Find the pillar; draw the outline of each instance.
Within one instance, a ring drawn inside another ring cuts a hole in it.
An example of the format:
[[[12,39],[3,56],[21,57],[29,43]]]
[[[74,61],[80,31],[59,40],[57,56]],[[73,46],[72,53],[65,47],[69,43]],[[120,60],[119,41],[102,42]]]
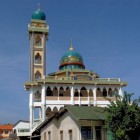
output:
[[[71,90],[71,104],[74,105],[74,87],[72,85]]]
[[[42,115],[42,120],[44,121],[46,117],[46,97],[45,93],[46,87],[45,89],[45,84],[43,84],[42,87],[41,101]]]
[[[97,102],[96,97],[96,91],[97,89],[95,85],[93,91],[94,102],[94,106],[96,106]]]
[[[31,87],[30,90],[29,103],[29,107],[30,113],[29,111],[30,115],[30,119],[29,117],[30,121],[30,127],[32,128],[34,120],[34,104],[33,99],[34,95],[33,97],[34,92],[33,91],[33,87]]]

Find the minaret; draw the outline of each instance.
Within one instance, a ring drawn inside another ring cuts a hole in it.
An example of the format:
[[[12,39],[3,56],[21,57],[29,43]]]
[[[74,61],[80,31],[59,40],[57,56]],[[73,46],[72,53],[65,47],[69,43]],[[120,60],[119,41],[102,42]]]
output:
[[[46,43],[48,39],[48,25],[46,23],[46,17],[44,13],[44,12],[41,11],[39,6],[38,5],[38,10],[36,11],[32,14],[32,18],[30,24],[28,25],[28,29],[30,44],[30,81],[32,81],[40,79],[44,76],[46,75]]]

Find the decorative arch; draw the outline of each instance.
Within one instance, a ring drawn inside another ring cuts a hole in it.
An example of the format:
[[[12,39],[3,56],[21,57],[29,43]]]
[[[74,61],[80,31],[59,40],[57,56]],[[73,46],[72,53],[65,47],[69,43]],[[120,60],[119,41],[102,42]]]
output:
[[[46,112],[46,116],[47,116],[52,112],[50,107],[47,107]]]
[[[108,91],[108,96],[112,97],[113,95],[113,91],[110,87]]]
[[[35,73],[35,79],[39,79],[37,80],[41,79],[41,74],[39,70]]]
[[[42,60],[41,56],[38,52],[35,56],[35,63],[40,64]]]
[[[49,85],[46,90],[46,96],[53,96],[52,91]]]
[[[39,46],[40,45],[42,44],[42,41],[40,36],[38,35],[35,39],[35,45]]]
[[[61,85],[59,92],[59,96],[64,96],[64,90],[62,86]]]
[[[84,87],[82,87],[80,91],[80,96],[87,97],[88,95],[87,89]]]
[[[54,107],[53,110],[54,113],[57,113],[58,112],[58,108],[56,107]]]
[[[74,93],[74,97],[78,97],[79,95],[78,89],[75,89]]]
[[[115,95],[119,95],[118,89],[116,88],[115,87],[113,95],[114,94]]]
[[[91,88],[89,91],[89,97],[93,97],[93,92]]]
[[[58,96],[58,91],[57,87],[54,87],[52,91],[52,95],[54,96]]]
[[[98,97],[102,97],[102,93],[100,88],[97,88],[96,93],[97,98]]]
[[[103,88],[103,92],[102,93],[103,97],[106,97],[107,96],[107,92],[106,88]]]
[[[64,96],[70,97],[70,88],[68,87],[66,87],[66,90],[64,92]]]
[[[36,93],[35,91],[35,98],[41,98],[41,94],[38,90]]]

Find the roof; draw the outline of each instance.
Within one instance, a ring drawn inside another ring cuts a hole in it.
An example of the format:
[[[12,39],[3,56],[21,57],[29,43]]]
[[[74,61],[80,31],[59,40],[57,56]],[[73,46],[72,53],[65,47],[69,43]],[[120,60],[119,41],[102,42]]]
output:
[[[14,127],[20,123],[20,122],[29,123],[29,121],[24,120],[20,120],[14,124],[13,127]]]
[[[105,110],[103,108],[97,107],[82,106],[66,106],[66,108],[70,113],[76,120],[105,120]]]
[[[10,130],[14,127],[13,126],[12,124],[6,124],[4,125],[0,125],[0,130]]]
[[[48,117],[47,119],[36,128],[36,130],[39,130],[49,123],[52,119],[61,117],[65,112],[69,112],[77,121],[84,120],[102,121],[106,120],[105,119],[105,112],[104,108],[97,107],[81,106],[74,106],[70,105],[72,106],[67,106],[65,107],[56,114],[57,113],[53,113],[49,116]]]

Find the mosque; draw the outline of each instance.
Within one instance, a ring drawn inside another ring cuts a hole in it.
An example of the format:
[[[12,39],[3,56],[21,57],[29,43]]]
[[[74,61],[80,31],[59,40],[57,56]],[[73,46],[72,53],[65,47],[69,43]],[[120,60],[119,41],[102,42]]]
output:
[[[45,121],[51,114],[62,111],[64,107],[69,106],[73,106],[77,108],[79,106],[84,108],[99,107],[103,107],[107,106],[110,102],[108,101],[115,101],[115,94],[122,95],[122,88],[128,84],[125,82],[120,80],[120,78],[102,78],[96,73],[90,70],[87,70],[85,66],[84,61],[81,54],[73,48],[72,44],[71,42],[67,52],[64,52],[64,55],[61,57],[60,62],[59,70],[50,74],[46,75],[46,57],[47,53],[46,50],[49,33],[49,28],[46,19],[45,13],[39,9],[33,13],[31,20],[28,26],[28,30],[30,45],[30,78],[29,82],[26,82],[24,86],[25,90],[29,92],[29,115],[30,129],[32,134],[40,124],[41,125]],[[69,132],[73,132],[70,129]],[[51,133],[48,131],[48,135]],[[48,57],[48,61],[50,61]],[[71,108],[69,107],[68,110]],[[49,50],[49,45],[48,48]],[[45,135],[44,138],[45,140]]]

